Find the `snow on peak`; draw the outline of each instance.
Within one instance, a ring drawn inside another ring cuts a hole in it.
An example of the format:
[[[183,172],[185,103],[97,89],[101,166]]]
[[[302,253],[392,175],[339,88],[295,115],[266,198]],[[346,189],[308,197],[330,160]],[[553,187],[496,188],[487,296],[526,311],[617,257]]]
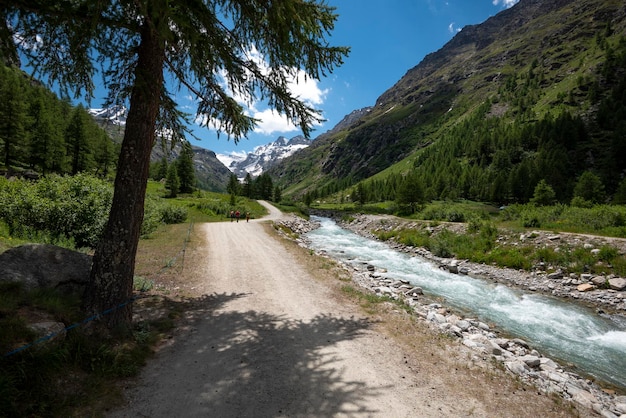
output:
[[[126,121],[127,112],[127,108],[120,105],[107,108],[93,109],[88,109],[89,113],[96,118],[108,120],[114,124],[119,125],[125,125]]]
[[[234,173],[241,178],[245,177],[248,173],[254,177],[259,176],[264,171],[278,161],[292,155],[297,151],[307,147],[311,144],[311,140],[307,139],[302,136],[297,136],[290,139],[281,136],[271,143],[255,147],[253,151],[247,154],[234,152],[230,154],[217,154],[218,159]]]

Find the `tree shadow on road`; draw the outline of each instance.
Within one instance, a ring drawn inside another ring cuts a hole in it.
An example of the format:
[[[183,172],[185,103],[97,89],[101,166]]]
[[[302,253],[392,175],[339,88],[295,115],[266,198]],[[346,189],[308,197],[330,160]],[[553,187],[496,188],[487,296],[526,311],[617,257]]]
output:
[[[321,315],[316,316],[309,321],[296,320],[255,311],[230,311],[221,309],[229,302],[241,298],[245,298],[247,294],[215,294],[192,301],[191,309],[187,306],[187,327],[161,355],[158,366],[144,376],[143,382],[150,380],[146,391],[139,388],[133,408],[145,402],[145,411],[151,416],[166,416],[183,412],[185,416],[253,417],[276,417],[331,416],[346,414],[353,416],[365,416],[377,412],[367,408],[365,400],[377,396],[383,387],[368,387],[366,382],[351,380],[344,372],[341,358],[337,354],[343,341],[357,338],[372,325],[368,320]]]

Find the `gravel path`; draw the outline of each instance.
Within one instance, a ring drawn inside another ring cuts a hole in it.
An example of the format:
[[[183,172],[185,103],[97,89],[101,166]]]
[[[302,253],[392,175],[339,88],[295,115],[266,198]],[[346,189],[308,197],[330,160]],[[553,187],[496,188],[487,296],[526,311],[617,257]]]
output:
[[[501,371],[472,373],[458,356],[449,355],[443,347],[408,347],[380,330],[378,322],[365,316],[358,304],[339,304],[332,288],[315,278],[292,251],[286,250],[284,243],[269,234],[263,221],[280,217],[281,213],[269,205],[270,216],[261,220],[199,224],[206,241],[196,286],[199,295],[183,326],[146,367],[139,378],[125,391],[129,402],[121,409],[111,412],[110,417],[420,417],[565,416],[574,409],[558,406],[546,397],[515,386],[517,394],[501,386]]]

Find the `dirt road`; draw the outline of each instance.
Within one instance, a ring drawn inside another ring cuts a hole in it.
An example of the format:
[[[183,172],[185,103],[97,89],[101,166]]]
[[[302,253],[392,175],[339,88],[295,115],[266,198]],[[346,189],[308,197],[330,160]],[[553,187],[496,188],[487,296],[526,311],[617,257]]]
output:
[[[360,307],[355,303],[337,304],[336,290],[312,276],[294,249],[287,249],[284,243],[269,233],[265,220],[280,217],[280,212],[270,207],[271,215],[263,220],[215,223],[199,225],[205,238],[204,258],[194,258],[203,264],[195,287],[201,297],[196,308],[188,312],[187,326],[178,332],[147,366],[136,383],[127,390],[128,406],[109,414],[113,417],[419,417],[568,416],[571,409],[559,407],[550,399],[514,385],[510,388],[503,386],[499,371],[471,371],[462,358],[450,354],[445,347],[423,347],[402,343],[381,330],[380,321],[367,318]]]

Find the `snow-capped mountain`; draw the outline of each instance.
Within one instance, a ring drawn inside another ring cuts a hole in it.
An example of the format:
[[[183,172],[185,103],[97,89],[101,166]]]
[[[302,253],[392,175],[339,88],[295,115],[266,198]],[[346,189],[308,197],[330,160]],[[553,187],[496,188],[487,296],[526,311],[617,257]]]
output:
[[[311,145],[312,140],[299,135],[290,139],[288,139],[282,136],[272,143],[256,147],[252,152],[246,154],[240,153],[222,154],[218,154],[217,158],[235,174],[240,178],[244,178],[248,173],[254,177],[258,176],[275,163],[280,160],[290,156],[296,152]]]
[[[93,116],[98,119],[105,120],[110,122],[116,125],[125,125],[126,121],[127,113],[127,107],[121,106],[113,106],[109,108],[93,109],[88,109],[88,112]]]

